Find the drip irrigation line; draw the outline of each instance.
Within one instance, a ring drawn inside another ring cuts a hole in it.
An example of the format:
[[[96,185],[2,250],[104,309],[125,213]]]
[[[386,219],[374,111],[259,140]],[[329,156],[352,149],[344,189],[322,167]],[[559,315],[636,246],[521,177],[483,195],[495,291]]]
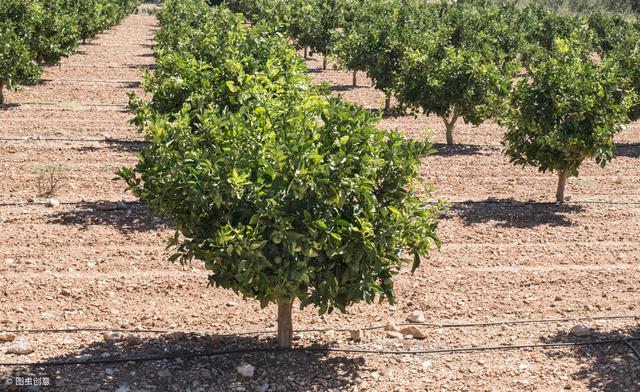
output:
[[[304,347],[287,349],[272,347],[239,348],[202,353],[178,353],[150,356],[123,358],[91,359],[86,360],[29,362],[24,363],[16,362],[0,362],[0,366],[25,366],[40,367],[123,363],[132,362],[148,362],[181,359],[194,359],[239,354],[283,352],[340,353],[376,355],[422,355],[447,353],[451,354],[477,352],[531,349],[550,349],[585,346],[593,346],[609,344],[628,344],[632,341],[640,341],[640,336],[616,339],[596,340],[577,342],[569,342],[490,346],[472,347],[460,347],[414,350],[388,350],[335,348],[325,347]]]
[[[640,318],[638,315],[612,315],[610,316],[589,316],[566,318],[532,319],[518,320],[507,320],[483,322],[428,323],[399,323],[398,326],[414,326],[431,329],[436,328],[460,328],[483,327],[505,325],[538,324],[558,323],[582,321],[613,320],[635,320]],[[171,330],[155,329],[114,329],[94,327],[88,327],[86,328],[39,329],[23,329],[1,330],[0,333],[64,333],[87,332],[126,332],[149,333],[167,333]],[[325,332],[346,332],[354,330],[371,330],[384,329],[386,325],[376,325],[367,327],[333,328],[315,328],[294,330],[294,333]],[[216,334],[221,337],[226,337],[273,334],[277,332],[276,330],[262,330],[256,331]]]
[[[126,332],[145,333],[164,333],[169,332],[168,330],[150,329],[110,329],[95,327],[87,327],[85,328],[49,329],[20,329],[4,330],[0,331],[0,333],[30,333],[34,334],[43,333],[66,333],[89,332],[107,332],[122,333]]]
[[[68,103],[62,102],[42,102],[33,101],[29,102],[18,103],[21,105],[31,105],[54,106],[59,106],[65,108],[68,106],[95,107],[116,107],[127,108],[127,104],[119,104],[97,103],[78,103],[72,102]]]
[[[640,360],[640,351],[631,343],[630,339],[624,339],[624,343],[626,344],[628,348],[630,348],[638,360]]]
[[[109,144],[150,144],[151,142],[146,140],[128,139],[102,138],[95,138],[91,139],[87,138],[54,137],[39,137],[27,136],[25,137],[0,137],[0,141],[56,141],[77,142],[81,143],[92,142],[99,142]]]
[[[86,206],[94,206],[96,207],[104,205],[106,206],[104,211],[121,210],[126,210],[123,208],[108,208],[112,205],[116,205],[119,203],[124,203],[125,206],[142,206],[142,202],[135,200],[133,201],[119,201],[115,202],[109,201],[81,201],[63,202],[59,202],[59,205],[70,205],[75,206],[79,205]],[[46,201],[40,202],[8,202],[0,203],[0,207],[27,206],[38,205],[43,205],[50,206],[50,202]]]
[[[514,203],[510,201],[494,200],[487,200],[471,201],[445,201],[455,208],[459,208],[463,205],[492,204],[497,204],[508,205],[519,208],[522,207],[549,206],[559,205],[558,203],[552,202],[530,202]],[[596,200],[586,200],[580,201],[564,202],[564,205],[576,205],[576,206],[589,204],[600,205],[640,205],[640,200],[636,201],[608,201],[604,200],[600,201]],[[0,207],[20,206],[39,205],[48,205],[49,203],[45,201],[41,202],[25,202],[20,201],[16,202],[0,202]],[[103,203],[114,203],[116,202],[100,201],[72,201],[68,202],[60,202],[60,205],[99,205]],[[142,204],[139,200],[127,201],[126,204]],[[424,205],[434,205],[439,203],[431,200],[431,202],[425,202]],[[140,142],[131,142],[131,144],[137,144]]]
[[[596,200],[587,200],[565,201],[563,203],[551,202],[540,202],[532,201],[522,202],[515,200],[498,200],[488,199],[486,200],[470,200],[456,201],[444,200],[445,202],[453,205],[454,207],[464,205],[492,204],[497,205],[507,205],[515,207],[551,206],[595,204],[596,205],[640,205],[640,200],[624,200],[620,201]],[[431,201],[424,204],[433,205],[439,203],[436,201]]]
[[[94,80],[72,79],[45,79],[41,79],[42,82],[53,83],[67,82],[74,83],[94,83],[115,84],[139,84],[142,82],[135,80]]]

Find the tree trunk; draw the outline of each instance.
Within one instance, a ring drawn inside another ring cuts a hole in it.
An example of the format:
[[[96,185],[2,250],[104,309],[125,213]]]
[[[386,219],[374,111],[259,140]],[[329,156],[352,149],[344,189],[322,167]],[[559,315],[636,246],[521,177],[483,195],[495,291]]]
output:
[[[443,117],[443,121],[446,127],[446,141],[447,145],[452,145],[454,144],[453,133],[455,127],[455,123],[456,123],[458,119],[458,115],[454,115],[451,120],[452,121],[447,121],[447,119]]]
[[[4,103],[4,96],[3,92],[4,82],[0,81],[0,105],[3,105]]]
[[[305,60],[308,59],[308,49],[305,45],[304,50],[304,58]]]
[[[327,53],[323,54],[323,60],[322,69],[325,70],[327,69],[327,54],[325,54]]]
[[[292,310],[293,300],[282,300],[278,302],[278,345],[280,348],[284,348],[288,349],[292,347],[293,334],[292,319]]]
[[[389,92],[385,94],[385,101],[384,108],[384,112],[387,113],[390,111],[391,101],[391,93]]]
[[[556,195],[556,200],[559,204],[564,202],[564,196],[566,183],[568,176],[569,172],[568,169],[564,169],[558,172],[558,183]]]
[[[357,87],[357,70],[354,70],[353,72],[352,81],[352,85],[353,87]]]

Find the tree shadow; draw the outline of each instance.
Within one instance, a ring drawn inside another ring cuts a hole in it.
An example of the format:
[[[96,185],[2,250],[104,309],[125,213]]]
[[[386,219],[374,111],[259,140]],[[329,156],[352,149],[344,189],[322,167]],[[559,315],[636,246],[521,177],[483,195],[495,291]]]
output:
[[[5,104],[0,104],[0,110],[7,110],[17,108],[21,106],[20,103],[3,103]]]
[[[113,227],[124,233],[143,232],[170,228],[171,226],[167,219],[153,214],[138,202],[105,202],[91,203],[87,202],[76,204],[73,209],[54,213],[49,216],[48,224],[79,226],[84,230],[93,225],[100,225]]]
[[[447,157],[452,156],[486,155],[490,155],[496,151],[500,151],[500,147],[497,147],[485,145],[474,145],[458,144],[450,145],[441,143],[437,143],[432,145],[436,151],[435,155]]]
[[[141,140],[106,140],[104,141],[99,141],[100,145],[96,146],[86,146],[74,147],[71,149],[82,153],[95,151],[104,148],[110,149],[114,151],[132,153],[136,153],[141,151],[149,142]]]
[[[640,391],[640,360],[629,346],[622,342],[618,343],[606,343],[608,341],[640,337],[640,326],[621,330],[617,330],[602,332],[595,329],[593,336],[580,338],[563,331],[550,336],[543,337],[542,340],[546,343],[583,343],[587,341],[601,340],[602,344],[574,346],[565,350],[549,350],[544,352],[555,361],[562,362],[572,358],[579,362],[580,369],[572,375],[573,379],[587,382],[590,390],[594,390],[610,392],[627,391]],[[628,341],[636,350],[640,350],[640,341]]]
[[[640,143],[622,143],[615,145],[614,156],[620,157],[640,158]]]
[[[152,70],[156,68],[157,67],[153,64],[129,64],[125,66],[132,69],[141,69]]]
[[[315,386],[323,390],[350,390],[357,383],[356,378],[364,363],[364,358],[342,355],[328,355],[322,351],[312,352],[300,350],[277,351],[273,341],[252,337],[235,335],[220,337],[212,335],[188,334],[179,341],[169,340],[164,337],[142,337],[142,344],[133,346],[124,341],[111,342],[95,341],[81,350],[50,357],[38,362],[66,363],[72,361],[86,363],[70,365],[41,366],[31,365],[14,368],[4,375],[5,379],[27,376],[49,380],[50,386],[34,389],[40,391],[58,391],[79,392],[103,390],[153,391],[253,391],[262,386],[268,391],[306,391]],[[251,378],[241,376],[235,368],[243,364],[249,364],[255,368]],[[125,361],[131,358],[153,358],[154,360]],[[87,363],[108,359],[113,363]],[[329,346],[314,346],[320,350]]]
[[[576,224],[566,215],[582,212],[584,207],[577,205],[558,204],[554,203],[520,202],[513,199],[498,199],[490,198],[482,201],[456,203],[451,207],[463,221],[465,225],[482,224],[494,221],[498,227],[515,228],[532,228],[543,225],[554,226],[572,226]]]

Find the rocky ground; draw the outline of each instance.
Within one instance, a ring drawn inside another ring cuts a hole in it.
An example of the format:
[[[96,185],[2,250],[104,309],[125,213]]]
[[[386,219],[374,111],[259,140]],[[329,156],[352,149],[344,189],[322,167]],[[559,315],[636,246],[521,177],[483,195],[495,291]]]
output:
[[[135,163],[135,153],[142,145],[120,141],[142,138],[128,123],[127,92],[138,91],[142,71],[153,63],[151,46],[157,22],[152,15],[135,15],[81,48],[76,55],[47,70],[42,83],[8,95],[8,105],[0,110],[0,274],[0,363],[77,362],[85,365],[0,366],[1,389],[71,391],[520,391],[581,390],[640,391],[640,361],[625,344],[605,342],[640,334],[637,322],[640,272],[640,124],[634,124],[618,138],[618,158],[604,170],[590,163],[567,185],[571,201],[562,207],[553,203],[556,177],[512,166],[501,153],[500,140],[504,130],[491,123],[476,127],[460,124],[455,134],[460,147],[444,147],[444,127],[438,118],[409,116],[384,118],[381,125],[421,138],[428,128],[439,153],[425,159],[422,173],[435,187],[434,195],[452,202],[441,224],[442,249],[434,253],[413,276],[407,270],[397,278],[397,305],[356,305],[346,314],[336,313],[319,317],[314,309],[295,310],[296,346],[312,350],[273,353],[274,307],[261,310],[256,302],[244,300],[229,291],[207,288],[206,272],[201,265],[182,266],[168,263],[165,241],[173,233],[167,222],[141,208],[120,181],[113,181],[115,169]],[[351,74],[334,70],[321,71],[319,57],[308,61],[314,80],[331,82],[333,91],[373,109],[381,106],[383,98],[362,75],[356,88],[351,86]],[[401,355],[388,352],[481,347],[502,347],[498,350]],[[598,341],[598,346],[504,349],[508,346]],[[53,177],[60,186],[55,195],[42,196]],[[123,358],[175,357],[179,358],[150,361],[118,361]],[[406,330],[409,318],[431,324]],[[514,324],[508,320],[555,319],[547,322]],[[85,327],[79,332],[41,331]],[[469,322],[496,322],[491,325],[456,325]],[[387,354],[355,352],[347,350],[383,351]],[[48,385],[16,386],[15,382]],[[230,349],[233,354],[213,355]],[[248,354],[247,348],[263,350]],[[193,358],[202,352],[211,356]]]

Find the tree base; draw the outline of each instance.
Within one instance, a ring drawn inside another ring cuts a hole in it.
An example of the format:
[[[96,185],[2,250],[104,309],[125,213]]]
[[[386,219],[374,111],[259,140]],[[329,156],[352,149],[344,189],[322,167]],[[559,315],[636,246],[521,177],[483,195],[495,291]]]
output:
[[[293,337],[292,316],[292,310],[293,300],[284,300],[282,301],[278,301],[278,330],[277,334],[278,346],[279,348],[288,349],[292,348]]]

